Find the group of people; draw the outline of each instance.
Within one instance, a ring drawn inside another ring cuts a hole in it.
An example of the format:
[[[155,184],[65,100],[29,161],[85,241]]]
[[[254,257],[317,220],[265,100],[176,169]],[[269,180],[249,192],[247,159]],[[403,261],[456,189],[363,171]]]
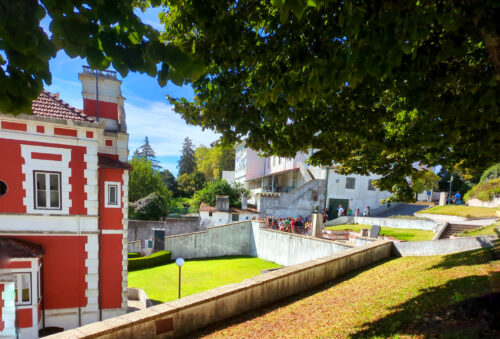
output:
[[[289,217],[285,218],[267,217],[265,221],[266,221],[266,228],[270,228],[276,230],[292,233],[307,235],[311,235],[312,218],[309,214],[305,219],[301,216],[295,218]]]
[[[450,195],[448,196],[447,200],[447,204],[458,204],[458,205],[462,204],[462,195],[458,190],[454,196]]]
[[[353,215],[353,211],[351,208],[347,209],[344,209],[342,205],[338,205],[340,206],[337,209],[337,214],[339,217],[342,216],[356,216],[356,217],[361,215],[360,209],[358,207],[355,211]],[[370,214],[370,207],[368,206],[366,206],[362,213],[362,216],[369,216]]]

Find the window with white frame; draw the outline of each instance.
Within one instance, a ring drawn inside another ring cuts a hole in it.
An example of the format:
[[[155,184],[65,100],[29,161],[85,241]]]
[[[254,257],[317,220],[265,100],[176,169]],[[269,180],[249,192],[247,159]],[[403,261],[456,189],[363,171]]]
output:
[[[61,174],[58,172],[48,172],[34,171],[35,195],[35,209],[61,209]]]
[[[375,187],[373,185],[373,181],[374,180],[370,179],[368,181],[368,190],[374,191],[375,189]]]
[[[121,204],[120,199],[121,193],[120,186],[120,182],[105,182],[105,207],[112,208],[119,208]]]
[[[15,294],[16,294],[15,299],[17,305],[27,305],[31,304],[31,273],[20,273],[15,275],[16,279],[15,284],[16,285]]]
[[[346,179],[346,183],[345,188],[348,189],[354,189],[355,187],[355,178],[351,178],[349,177],[347,178]]]

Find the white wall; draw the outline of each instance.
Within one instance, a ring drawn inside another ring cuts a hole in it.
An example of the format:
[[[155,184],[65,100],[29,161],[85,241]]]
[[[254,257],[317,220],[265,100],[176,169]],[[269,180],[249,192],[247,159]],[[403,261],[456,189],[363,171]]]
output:
[[[200,225],[202,229],[208,227],[223,225],[239,221],[243,221],[250,220],[254,217],[259,217],[259,214],[251,213],[238,213],[238,220],[233,221],[232,218],[233,213],[227,212],[223,212],[215,211],[217,212],[212,212],[212,216],[209,215],[210,212],[200,211]]]
[[[366,206],[370,206],[372,209],[380,206],[380,200],[390,197],[392,194],[386,191],[381,191],[377,189],[373,190],[368,190],[368,183],[370,179],[377,179],[381,176],[373,175],[369,176],[355,175],[354,174],[345,176],[335,173],[334,170],[330,169],[328,177],[326,206],[328,207],[328,199],[349,199],[349,208],[352,208],[354,214],[357,207],[362,211]],[[355,185],[354,189],[346,189],[346,182],[347,178],[355,178]],[[326,177],[326,170],[324,170],[324,174]]]

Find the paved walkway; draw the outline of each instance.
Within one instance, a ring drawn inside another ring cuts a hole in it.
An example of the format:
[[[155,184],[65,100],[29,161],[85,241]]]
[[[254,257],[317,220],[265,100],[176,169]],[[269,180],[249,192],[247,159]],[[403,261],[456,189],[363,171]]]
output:
[[[384,218],[396,215],[404,215],[413,216],[414,213],[429,207],[428,205],[414,204],[401,204],[399,205],[394,207],[383,211],[375,215],[371,215],[369,216]]]

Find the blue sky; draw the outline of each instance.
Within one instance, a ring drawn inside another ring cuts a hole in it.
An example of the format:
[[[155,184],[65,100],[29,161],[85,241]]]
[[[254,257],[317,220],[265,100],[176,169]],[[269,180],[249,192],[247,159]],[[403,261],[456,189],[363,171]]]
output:
[[[130,73],[124,78],[120,78],[122,82],[122,93],[125,98],[125,109],[127,120],[128,132],[130,136],[129,147],[131,155],[143,142],[145,137],[147,136],[162,166],[177,175],[177,165],[184,138],[188,135],[196,146],[202,144],[207,146],[212,142],[218,139],[218,135],[209,130],[202,131],[201,127],[187,125],[181,117],[173,111],[172,107],[166,99],[166,94],[175,97],[184,97],[191,101],[193,97],[193,92],[190,86],[179,87],[169,82],[164,88],[160,87],[155,79],[143,74],[135,73]],[[53,93],[59,92],[61,99],[78,108],[83,108],[83,101],[81,93],[82,87],[78,77],[83,65],[87,65],[86,61],[79,58],[71,59],[64,51],[60,51],[50,63],[52,75],[52,84],[44,88]],[[151,10],[146,13],[140,15],[144,22],[156,28],[162,29],[157,16],[159,10]],[[41,24],[47,32],[49,22],[45,19]]]

